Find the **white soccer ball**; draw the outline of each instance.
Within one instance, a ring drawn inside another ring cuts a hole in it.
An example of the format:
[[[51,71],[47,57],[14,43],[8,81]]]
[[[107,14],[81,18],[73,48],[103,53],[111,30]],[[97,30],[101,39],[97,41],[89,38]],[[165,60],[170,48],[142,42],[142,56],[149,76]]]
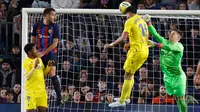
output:
[[[123,2],[119,5],[119,9],[122,14],[125,14],[126,10],[129,6],[130,6],[132,5],[128,2],[125,1]]]

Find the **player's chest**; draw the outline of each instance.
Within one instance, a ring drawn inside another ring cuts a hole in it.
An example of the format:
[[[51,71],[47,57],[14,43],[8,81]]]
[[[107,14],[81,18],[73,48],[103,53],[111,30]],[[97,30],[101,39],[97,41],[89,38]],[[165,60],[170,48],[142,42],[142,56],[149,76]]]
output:
[[[38,39],[39,38],[51,38],[53,35],[54,31],[52,26],[40,26],[42,27],[38,27],[36,31]]]

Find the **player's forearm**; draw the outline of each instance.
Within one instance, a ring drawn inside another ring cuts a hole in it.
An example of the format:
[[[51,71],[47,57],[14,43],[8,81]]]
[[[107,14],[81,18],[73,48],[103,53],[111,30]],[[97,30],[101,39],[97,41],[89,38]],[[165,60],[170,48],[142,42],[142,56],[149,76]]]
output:
[[[33,67],[30,72],[26,73],[25,75],[28,81],[31,77],[32,77],[33,73],[34,72],[36,68]]]
[[[49,67],[48,64],[44,71],[44,75],[48,75],[49,71],[50,71],[51,67]]]
[[[58,46],[56,45],[58,44],[52,44],[52,45],[47,48],[47,49],[43,51],[45,55],[46,54],[49,53],[51,51]]]
[[[157,32],[153,25],[152,26],[151,22],[146,23],[148,24],[148,32],[149,30],[150,34],[152,34],[152,35],[155,39],[157,41],[160,43],[162,43],[163,39],[164,38],[160,36]]]
[[[123,38],[121,37],[120,36],[117,40],[111,43],[112,46],[118,45],[119,43],[123,41]]]

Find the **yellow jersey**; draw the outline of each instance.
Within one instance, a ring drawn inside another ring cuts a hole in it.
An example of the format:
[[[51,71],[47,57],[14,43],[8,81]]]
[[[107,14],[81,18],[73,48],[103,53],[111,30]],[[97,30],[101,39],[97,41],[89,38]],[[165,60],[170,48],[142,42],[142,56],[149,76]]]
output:
[[[42,58],[39,58],[39,62],[38,66],[35,70],[30,78],[31,79],[27,79],[25,84],[25,88],[26,92],[31,92],[44,91],[46,90],[45,86],[44,73],[44,68],[45,68],[43,63],[41,59]],[[35,60],[37,59],[26,58],[23,63],[23,67],[25,70],[25,74],[26,74],[31,71],[31,70],[34,66]]]
[[[142,17],[137,14],[134,15],[134,16],[126,20],[128,21],[125,22],[124,31],[125,32],[129,33],[128,34],[130,45],[130,50],[133,49],[137,49],[137,51],[140,51],[142,48],[142,46],[146,46],[148,45],[147,42],[149,33],[147,28],[148,28],[146,23],[143,19]]]

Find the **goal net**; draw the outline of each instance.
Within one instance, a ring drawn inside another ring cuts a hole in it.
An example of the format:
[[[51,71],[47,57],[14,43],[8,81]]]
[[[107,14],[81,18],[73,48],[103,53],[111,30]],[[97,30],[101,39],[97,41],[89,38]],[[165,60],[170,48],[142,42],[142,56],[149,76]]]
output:
[[[46,77],[46,83],[48,95],[48,104],[49,112],[126,112],[178,112],[176,102],[172,96],[168,96],[163,85],[163,74],[160,69],[159,64],[159,49],[155,48],[150,48],[149,58],[145,63],[135,74],[135,82],[133,90],[132,88],[131,101],[125,108],[109,108],[108,104],[114,101],[114,98],[118,98],[120,96],[124,75],[123,65],[126,58],[126,52],[123,48],[123,43],[110,49],[106,53],[102,51],[103,45],[107,43],[111,43],[119,37],[123,31],[124,22],[126,21],[126,17],[122,15],[116,10],[100,10],[96,9],[92,10],[86,9],[57,9],[57,18],[56,22],[59,26],[61,37],[59,40],[58,51],[57,55],[58,59],[56,74],[58,75],[62,86],[62,100],[64,105],[60,107],[55,106],[56,97],[53,86],[50,79]],[[160,34],[168,39],[169,35],[171,29],[176,28],[180,29],[182,33],[182,37],[181,41],[184,46],[184,54],[182,62],[182,66],[187,76],[187,91],[186,100],[188,104],[189,112],[195,112],[200,111],[199,103],[200,99],[199,89],[195,88],[193,84],[193,77],[197,62],[200,56],[200,19],[198,11],[167,11],[138,10],[140,15],[148,14],[152,15],[152,22],[159,34]],[[23,38],[23,46],[30,41],[30,35],[31,28],[35,22],[42,21],[43,17],[42,16],[43,9],[23,9],[23,29],[22,34]],[[22,75],[23,78],[22,85],[25,83],[24,76]],[[22,88],[22,96],[26,92]],[[24,109],[24,105],[22,102],[22,112]],[[23,53],[23,59],[27,56]]]

